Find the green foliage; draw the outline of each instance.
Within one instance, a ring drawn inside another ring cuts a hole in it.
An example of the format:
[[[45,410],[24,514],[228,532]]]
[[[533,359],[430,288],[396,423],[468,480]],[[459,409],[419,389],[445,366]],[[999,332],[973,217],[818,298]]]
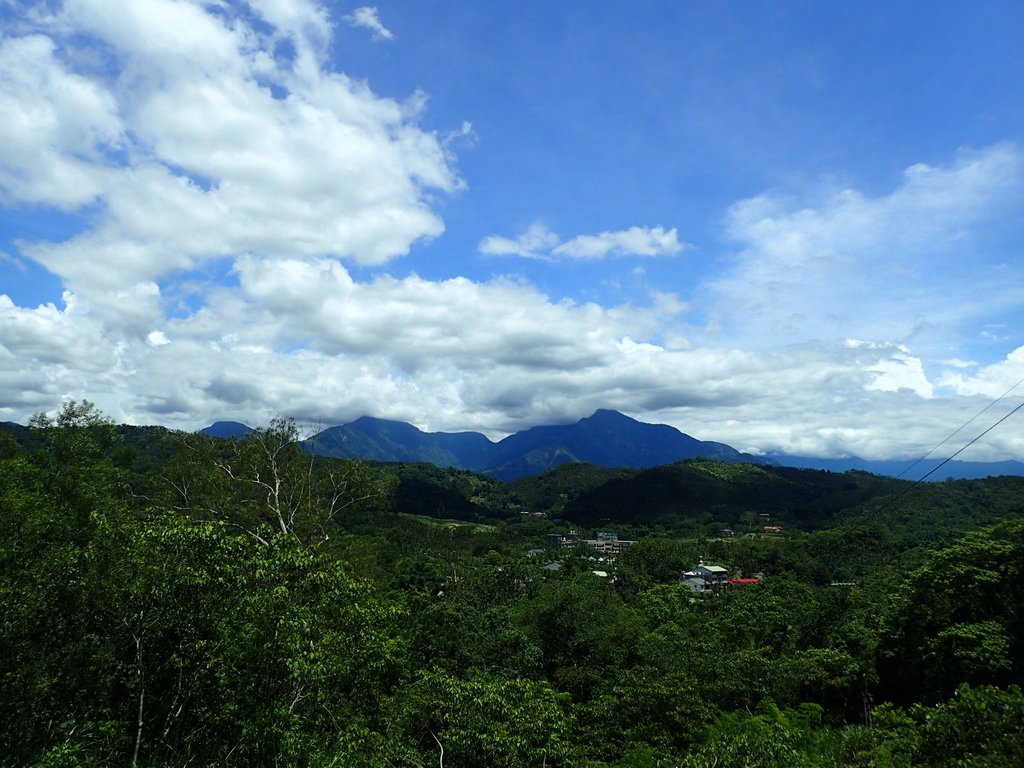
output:
[[[414,464],[390,464],[385,466],[397,479],[393,494],[394,505],[405,513],[470,521],[506,518],[519,513],[520,503],[502,482],[469,471],[438,467],[431,464],[418,463]]]
[[[268,427],[255,429],[240,440],[221,441],[201,435],[191,435],[184,439],[159,473],[163,499],[170,505],[189,511],[197,518],[225,521],[241,530],[265,539],[272,532],[291,536],[305,544],[323,544],[346,518],[356,518],[381,510],[387,505],[393,486],[393,477],[372,470],[361,461],[313,457],[303,450],[295,422],[277,418]]]
[[[586,700],[606,681],[609,670],[617,670],[628,663],[638,638],[638,629],[634,615],[608,583],[592,574],[584,573],[569,582],[549,581],[542,584],[534,601],[520,609],[520,618],[541,648],[546,674],[558,689],[572,693],[577,700]]]
[[[1015,765],[1024,763],[1024,628],[1022,484],[1010,479],[953,483],[882,498],[894,485],[859,472],[845,476],[693,461],[654,472],[612,472],[575,464],[508,486],[468,472],[310,457],[290,421],[277,421],[242,440],[218,440],[148,428],[115,427],[87,401],[35,419],[0,448],[0,766],[210,765],[347,766],[800,766],[890,768]],[[587,548],[525,557],[556,524],[517,510],[584,510],[596,520],[616,509],[615,528],[642,540],[600,566]],[[701,556],[740,576],[763,570],[763,582],[702,600],[677,578]],[[779,537],[756,536],[760,509],[813,528]],[[440,498],[458,499],[466,521],[410,515]],[[736,538],[705,538],[705,527],[736,520]],[[555,574],[540,566],[557,558],[564,566]]]
[[[1024,521],[1016,520],[988,529],[971,532],[949,546],[929,551],[924,564],[907,574],[894,591],[887,630],[890,637],[883,657],[884,669],[897,685],[935,701],[948,697],[963,682],[974,684],[991,683],[1003,685],[1020,680],[1024,650]]]
[[[895,481],[858,473],[855,479],[827,472],[775,467],[747,467],[704,459],[694,459],[613,478],[576,496],[565,508],[564,518],[585,525],[604,525],[607,521],[626,520],[696,534],[713,522],[720,526],[723,522],[743,532],[756,530],[757,518],[750,518],[750,512],[771,514],[773,521],[808,529],[823,527],[847,510],[893,490]]]
[[[846,751],[861,761],[853,764],[889,766],[900,768],[923,765],[935,768],[960,768],[967,766],[982,768],[999,768],[1024,764],[1024,694],[1018,686],[1001,689],[989,686],[972,687],[962,684],[951,699],[932,706],[916,704],[905,710],[887,704],[874,709],[872,727],[858,734],[857,740],[847,738]]]
[[[567,713],[568,697],[557,695],[547,683],[521,679],[505,679],[476,674],[462,680],[437,671],[425,671],[419,679],[402,692],[398,717],[403,731],[412,734],[417,740],[416,748],[425,757],[437,753],[440,764],[452,768],[482,766],[531,767],[541,765],[572,765],[572,749],[570,744],[571,718]]]
[[[626,550],[619,559],[619,566],[624,576],[634,581],[641,587],[648,587],[653,584],[677,581],[680,572],[692,568],[704,554],[701,542],[694,540],[666,539],[649,539],[640,541]]]
[[[542,513],[554,518],[561,517],[569,504],[582,494],[600,487],[610,481],[637,475],[637,470],[604,468],[585,462],[569,462],[537,475],[532,475],[515,480],[508,487],[521,500],[525,509],[530,512]]]
[[[955,696],[947,702],[931,709],[918,705],[910,712],[919,727],[920,744],[915,754],[921,763],[944,768],[966,765],[988,768],[1024,764],[1024,735],[1021,724],[1024,719],[1024,694],[1019,687],[1013,686],[1006,690],[986,686],[974,688],[964,685],[957,689]]]
[[[800,748],[801,730],[790,723],[788,718],[773,705],[765,705],[756,716],[737,712],[724,715],[709,728],[700,747],[690,754],[683,763],[684,768],[773,768],[792,768],[816,766],[816,761]]]

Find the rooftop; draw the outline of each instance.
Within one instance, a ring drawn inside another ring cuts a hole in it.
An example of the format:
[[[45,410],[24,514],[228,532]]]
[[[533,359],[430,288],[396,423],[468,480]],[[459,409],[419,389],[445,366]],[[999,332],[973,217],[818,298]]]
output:
[[[697,568],[702,568],[712,573],[727,573],[727,569],[723,567],[719,566],[711,565],[702,565]]]

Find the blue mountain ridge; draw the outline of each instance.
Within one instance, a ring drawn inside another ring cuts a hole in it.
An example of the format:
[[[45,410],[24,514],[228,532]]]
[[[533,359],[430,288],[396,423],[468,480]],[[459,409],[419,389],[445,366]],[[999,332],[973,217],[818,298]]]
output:
[[[776,465],[841,472],[856,470],[917,481],[939,464],[941,459],[922,461],[908,471],[912,461],[866,460],[855,457],[834,459],[776,454],[761,456],[742,453],[723,443],[698,440],[669,425],[644,423],[613,410],[602,409],[572,424],[536,426],[513,434],[495,443],[477,432],[425,432],[408,423],[365,416],[350,423],[326,429],[304,442],[304,448],[317,455],[395,462],[421,462],[484,473],[505,481],[536,474],[568,462],[586,462],[603,467],[647,468],[700,457],[730,462]],[[927,480],[971,479],[997,475],[1024,475],[1024,461],[987,462],[949,461]],[[216,437],[243,437],[251,428],[237,422],[218,422],[200,431]]]
[[[534,427],[511,435],[495,443],[479,432],[427,433],[408,423],[365,416],[347,424],[326,429],[304,442],[304,448],[317,455],[384,461],[433,463],[438,466],[472,470],[506,480],[536,474],[567,462],[587,462],[604,467],[648,468],[689,458],[708,457],[735,462],[776,463],[772,460],[741,453],[722,443],[700,441],[670,426],[642,423],[615,411],[599,409],[595,414],[571,424]],[[220,422],[200,431],[215,436],[242,436],[235,422]]]
[[[221,438],[241,438],[251,432],[252,428],[239,422],[229,421],[218,421],[203,429],[199,432],[212,437]]]
[[[990,462],[977,462],[953,460],[946,462],[940,458],[919,460],[866,460],[858,457],[836,458],[820,458],[779,454],[768,455],[781,465],[801,468],[825,470],[839,473],[856,470],[914,481],[939,481],[961,479],[980,479],[993,476],[1024,476],[1024,462],[1013,460]]]

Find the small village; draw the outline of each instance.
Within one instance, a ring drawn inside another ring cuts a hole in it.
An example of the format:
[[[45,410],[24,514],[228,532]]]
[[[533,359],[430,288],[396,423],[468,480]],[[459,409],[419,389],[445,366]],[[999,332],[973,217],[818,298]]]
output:
[[[614,564],[615,556],[635,544],[636,540],[620,539],[615,531],[599,531],[593,539],[581,538],[574,530],[567,533],[554,533],[546,534],[547,549],[532,549],[527,552],[528,557],[539,557],[553,550],[576,550],[584,546],[596,552],[588,558],[603,567],[590,570],[594,575],[615,581]],[[706,597],[717,595],[729,588],[741,588],[757,584],[764,578],[764,574],[758,573],[748,576],[730,576],[728,570],[722,566],[706,564],[702,558],[693,569],[680,572],[679,583],[688,586],[697,596]],[[553,560],[542,566],[543,570],[554,572],[563,569],[562,561]],[[782,534],[782,526],[766,525],[764,529],[766,535]],[[734,535],[726,529],[718,533],[722,537]]]

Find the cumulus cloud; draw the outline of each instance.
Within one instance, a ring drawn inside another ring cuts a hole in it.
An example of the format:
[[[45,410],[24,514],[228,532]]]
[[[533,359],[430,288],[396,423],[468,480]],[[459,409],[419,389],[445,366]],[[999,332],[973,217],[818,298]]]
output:
[[[282,412],[311,423],[342,423],[367,414],[410,421],[426,429],[479,429],[494,437],[539,423],[566,423],[602,407],[616,408],[644,420],[672,424],[700,438],[721,440],[747,450],[877,458],[918,454],[975,413],[988,397],[970,395],[965,382],[963,397],[921,399],[916,359],[904,348],[879,344],[808,344],[761,352],[725,347],[674,347],[650,341],[685,308],[670,296],[643,306],[612,307],[553,301],[530,285],[504,280],[480,283],[460,278],[435,282],[416,277],[356,280],[334,259],[265,262],[252,258],[238,261],[239,289],[216,288],[198,313],[170,320],[141,339],[109,332],[67,294],[65,307],[18,308],[5,298],[0,301],[0,416],[17,420],[64,397],[89,397],[118,420],[195,428],[220,417],[258,423]],[[1023,448],[1010,430],[986,441],[993,456]],[[1019,353],[999,369],[998,382],[1020,368]],[[916,387],[897,386],[903,376]]]
[[[516,256],[537,259],[546,258],[547,254],[561,242],[560,238],[541,223],[533,223],[528,230],[515,239],[496,235],[486,236],[481,242],[478,249],[482,254],[492,256]]]
[[[952,370],[947,370],[939,381],[940,385],[949,389],[959,395],[968,396],[980,395],[992,398],[1002,397],[1015,391],[1019,396],[1024,396],[1024,359],[1024,345],[1013,350],[1002,360],[992,364],[978,367],[968,374],[963,366],[951,365]]]
[[[93,201],[102,194],[107,177],[104,151],[116,148],[123,143],[124,129],[118,116],[116,100],[102,85],[66,70],[56,57],[56,43],[45,35],[31,34],[0,41],[0,111],[5,116],[0,126],[0,199],[9,204],[45,204],[64,210],[72,210]]]
[[[994,263],[984,247],[984,237],[999,230],[1003,215],[1018,197],[1024,177],[1024,154],[1014,145],[999,145],[982,150],[962,152],[946,166],[915,165],[907,169],[899,186],[887,194],[871,197],[853,189],[837,190],[809,203],[770,193],[735,203],[728,212],[728,235],[740,247],[729,270],[706,285],[706,302],[717,309],[724,332],[732,339],[746,343],[797,341],[811,337],[837,339],[849,336],[887,341],[915,340],[918,345],[948,343],[951,332],[966,321],[1020,305],[1023,301],[1004,264]]]
[[[61,242],[24,242],[22,252],[46,266],[84,297],[136,282],[157,281],[172,272],[240,253],[310,257],[330,255],[362,264],[380,264],[406,253],[414,242],[440,235],[444,226],[430,203],[429,190],[453,192],[462,187],[440,138],[416,126],[421,98],[404,103],[377,96],[364,85],[326,67],[320,58],[331,31],[322,7],[309,3],[254,2],[250,8],[265,25],[249,25],[243,17],[170,0],[79,0],[37,23],[30,33],[7,37],[0,44],[0,100],[6,117],[0,126],[0,193],[9,204],[40,203],[83,214],[81,233]]]
[[[515,239],[491,234],[482,240],[478,248],[483,255],[506,256],[516,256],[535,259],[562,259],[597,260],[609,257],[644,256],[651,257],[677,254],[688,246],[679,241],[677,229],[649,228],[635,226],[626,230],[602,232],[596,235],[579,235],[565,242],[541,223],[534,223],[528,230]]]
[[[350,25],[367,29],[371,31],[375,40],[393,40],[394,36],[392,32],[383,25],[379,19],[377,8],[372,6],[364,6],[356,9],[353,13],[346,16],[345,19]]]
[[[461,378],[507,366],[533,371],[549,370],[582,372],[591,367],[607,365],[616,354],[622,336],[649,336],[685,307],[670,296],[658,296],[649,306],[608,308],[565,301],[555,303],[530,285],[499,279],[481,284],[460,277],[436,282],[414,276],[400,280],[385,275],[365,284],[357,282],[336,262],[281,261],[270,267],[243,258],[238,265],[242,294],[263,312],[253,324],[257,335],[271,329],[286,342],[307,341],[315,350],[330,354],[375,354],[387,357],[393,367],[409,375],[438,366],[440,360]]]
[[[924,398],[931,398],[934,393],[934,387],[927,377],[921,360],[905,352],[901,352],[885,359],[881,359],[867,367],[867,371],[875,375],[875,379],[866,385],[866,389],[887,392],[897,391],[904,389],[911,391]]]
[[[25,366],[25,361],[33,361],[44,366],[66,365],[71,369],[92,372],[108,367],[111,363],[109,348],[96,338],[96,328],[86,313],[82,314],[71,293],[64,294],[65,307],[61,309],[50,303],[33,309],[17,307],[6,295],[0,295],[0,342],[12,361],[17,361],[17,367]]]

